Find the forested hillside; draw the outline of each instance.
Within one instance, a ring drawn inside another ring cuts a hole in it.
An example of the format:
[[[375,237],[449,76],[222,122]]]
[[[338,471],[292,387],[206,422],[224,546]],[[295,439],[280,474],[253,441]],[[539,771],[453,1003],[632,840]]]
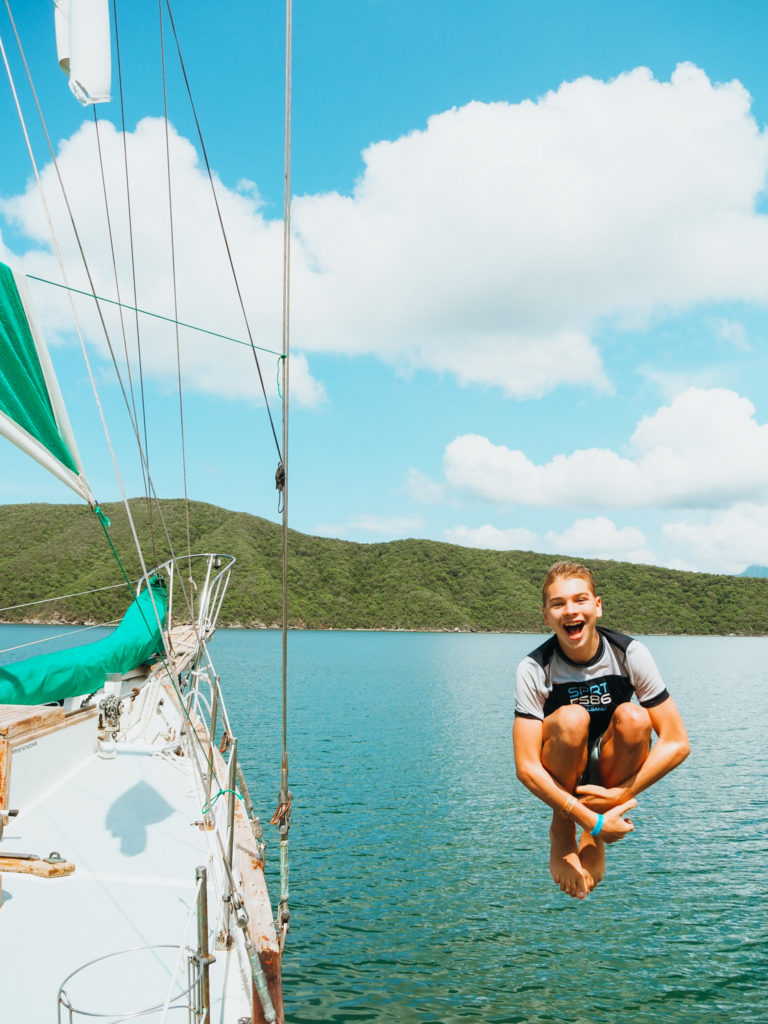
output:
[[[290,533],[290,624],[312,628],[346,628],[505,631],[541,631],[540,584],[554,555],[478,550],[425,540],[361,544]],[[9,606],[120,583],[122,575],[96,516],[82,505],[0,505],[0,618],[4,621],[108,621],[119,616],[129,602],[125,589],[119,589],[18,609]],[[768,632],[768,579],[688,573],[618,562],[590,560],[605,607],[604,625],[635,633],[760,634]],[[222,612],[222,624],[250,626],[279,624],[281,603],[281,527],[260,518],[201,503],[190,503],[191,550],[232,554],[238,559]],[[170,555],[157,510],[151,524],[143,499],[131,503],[147,559],[160,562]],[[111,520],[110,535],[130,577],[137,577],[139,568],[122,505],[103,506]],[[180,499],[161,502],[162,516],[177,555],[187,550],[184,504]]]

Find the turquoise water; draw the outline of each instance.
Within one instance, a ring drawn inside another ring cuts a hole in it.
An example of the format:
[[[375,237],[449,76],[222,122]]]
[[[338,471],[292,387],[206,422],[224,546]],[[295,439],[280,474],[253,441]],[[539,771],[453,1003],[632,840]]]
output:
[[[768,754],[765,740],[768,715],[768,638],[652,638],[648,641],[689,729],[694,750],[683,766],[643,796],[632,815],[637,831],[609,851],[607,878],[585,902],[570,900],[557,890],[548,876],[547,811],[513,777],[511,741],[513,676],[516,662],[539,642],[537,637],[442,634],[303,632],[290,634],[289,749],[294,808],[291,835],[291,922],[283,976],[289,1021],[478,1022],[688,1024],[757,1024],[768,1021],[768,929],[766,907],[768,856]],[[266,820],[276,807],[281,753],[280,635],[270,631],[220,631],[212,646],[254,800]],[[277,896],[277,833],[267,825],[272,895]],[[18,631],[3,626],[2,640]],[[24,626],[24,638],[39,631]]]
[[[710,1024],[768,1021],[768,932],[766,898],[768,859],[768,757],[765,740],[768,705],[768,638],[652,638],[649,642],[692,736],[693,752],[683,766],[641,797],[633,835],[609,851],[607,878],[584,903],[568,899],[548,877],[547,812],[514,778],[510,737],[514,666],[538,642],[534,636],[511,636],[310,632],[290,635],[289,749],[294,807],[291,835],[291,932],[283,971],[289,1021],[325,1021],[612,1022]],[[255,801],[267,811],[276,807],[280,756],[280,637],[272,632],[220,632],[213,649],[219,671],[230,679],[230,711]],[[270,846],[275,864],[277,837]]]

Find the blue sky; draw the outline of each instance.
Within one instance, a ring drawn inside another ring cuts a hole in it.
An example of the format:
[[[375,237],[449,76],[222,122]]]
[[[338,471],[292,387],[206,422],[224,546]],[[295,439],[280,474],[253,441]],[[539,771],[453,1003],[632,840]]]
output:
[[[633,560],[717,572],[739,572],[750,563],[768,563],[768,222],[765,217],[768,92],[764,55],[768,10],[762,3],[494,2],[490,0],[294,0],[293,160],[294,216],[289,520],[296,530],[360,541],[416,536],[470,545]],[[174,14],[256,343],[279,351],[284,15],[278,3],[216,5],[188,0]],[[249,353],[239,345],[181,331],[189,496],[276,520],[275,450]],[[140,307],[168,315],[174,309],[168,269],[167,193],[156,3],[118,5]],[[179,319],[239,338],[245,337],[177,72],[168,60]],[[56,65],[51,2],[14,12],[100,294],[115,297],[90,112],[77,105]],[[59,281],[6,81],[0,87],[4,157],[0,191],[0,255],[33,275]],[[120,497],[78,347],[60,291],[32,284],[91,485],[102,502]],[[174,332],[142,317],[142,348],[154,483],[163,496],[181,495]],[[82,322],[128,494],[141,490],[127,422],[93,311],[82,306]],[[0,502],[70,501],[66,489],[5,444],[0,452]],[[125,223],[120,111],[116,100],[98,110],[116,235]],[[71,281],[85,285],[37,127],[31,130]],[[30,125],[34,118],[4,11],[0,28]],[[262,355],[273,415],[279,421],[275,356]],[[117,242],[122,297],[131,293],[127,246]]]

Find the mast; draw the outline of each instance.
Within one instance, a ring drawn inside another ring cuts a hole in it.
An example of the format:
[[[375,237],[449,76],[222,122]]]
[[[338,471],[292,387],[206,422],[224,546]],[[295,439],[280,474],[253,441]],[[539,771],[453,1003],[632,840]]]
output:
[[[288,484],[290,365],[290,246],[291,219],[291,125],[292,103],[292,0],[286,0],[285,112],[284,143],[283,268],[282,307],[282,377],[283,381],[282,426],[282,461],[278,471],[278,478],[282,493],[282,757],[279,805],[272,822],[278,825],[280,836],[280,868],[281,890],[277,917],[278,935],[281,952],[284,947],[290,919],[289,909],[288,836],[290,828],[291,801],[292,795],[288,787],[287,717],[288,617]]]

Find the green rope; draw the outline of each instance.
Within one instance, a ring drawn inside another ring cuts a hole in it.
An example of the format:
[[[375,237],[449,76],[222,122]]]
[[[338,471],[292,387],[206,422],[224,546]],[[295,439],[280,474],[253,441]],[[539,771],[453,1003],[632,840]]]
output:
[[[119,568],[128,586],[133,599],[136,600],[136,593],[134,589],[132,580],[128,576],[110,535],[108,529],[111,524],[109,519],[98,504],[93,510],[101,526],[108,543]],[[148,623],[142,612],[140,612],[147,628],[151,631]]]
[[[280,377],[281,361],[287,359],[287,355],[284,353],[278,356],[276,376],[277,378],[277,389],[279,398],[283,401],[283,397],[280,386]]]
[[[99,521],[102,525],[102,527],[106,530],[111,524],[110,520],[103,511],[100,506],[96,506],[93,510]]]
[[[204,804],[201,813],[206,814],[211,810],[221,795],[232,794],[238,799],[243,800],[243,795],[236,790],[226,789],[220,789],[218,793]]]

